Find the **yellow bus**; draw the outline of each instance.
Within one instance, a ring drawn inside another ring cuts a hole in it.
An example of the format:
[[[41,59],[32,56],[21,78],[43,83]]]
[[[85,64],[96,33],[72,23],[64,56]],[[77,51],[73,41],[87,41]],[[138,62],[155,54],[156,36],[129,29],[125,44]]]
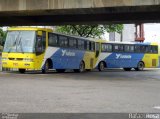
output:
[[[27,28],[22,27],[19,27],[15,28],[9,28],[8,31],[4,48],[2,55],[2,67],[5,68],[14,68],[18,69],[20,73],[25,73],[26,70],[42,70],[43,73],[45,73],[50,69],[54,69],[58,72],[65,72],[66,69],[72,69],[76,72],[82,72],[86,70],[90,70],[95,68],[96,67],[96,63],[99,55],[100,44],[95,42],[93,39],[90,39],[79,37],[70,36],[56,33],[53,33],[52,29],[41,28],[25,27]]]

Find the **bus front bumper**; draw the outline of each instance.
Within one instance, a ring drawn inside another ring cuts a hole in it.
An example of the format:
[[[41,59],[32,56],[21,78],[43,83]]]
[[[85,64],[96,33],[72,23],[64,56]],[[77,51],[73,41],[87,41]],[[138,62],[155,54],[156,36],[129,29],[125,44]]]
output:
[[[35,63],[33,62],[27,62],[13,61],[3,61],[2,59],[2,67],[5,68],[11,68],[24,69],[35,69]]]

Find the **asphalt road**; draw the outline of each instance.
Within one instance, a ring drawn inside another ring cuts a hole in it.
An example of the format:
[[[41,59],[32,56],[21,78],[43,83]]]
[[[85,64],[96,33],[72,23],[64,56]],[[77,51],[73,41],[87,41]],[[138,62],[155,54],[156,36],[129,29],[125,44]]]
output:
[[[42,74],[38,72],[33,72],[35,73],[28,72],[25,74],[20,74],[17,72],[0,72],[0,112],[28,113],[32,112],[57,113],[71,112],[78,113],[94,113],[99,112],[103,113],[110,112],[156,112],[160,112],[160,69],[148,69],[144,71],[137,72],[137,71],[126,72],[119,69],[113,70],[107,70],[103,72],[94,71],[90,72],[82,73],[71,73],[73,72],[61,73],[51,72],[47,74]]]

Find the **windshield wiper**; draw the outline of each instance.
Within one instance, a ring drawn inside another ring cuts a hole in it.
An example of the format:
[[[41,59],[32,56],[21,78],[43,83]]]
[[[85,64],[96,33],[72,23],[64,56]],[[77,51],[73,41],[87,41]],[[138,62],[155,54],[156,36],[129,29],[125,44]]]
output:
[[[22,43],[22,39],[21,41],[22,37],[20,37],[19,41],[19,45],[23,54],[24,54]]]
[[[10,53],[13,47],[14,46],[15,46],[18,40],[20,33],[20,31],[17,36],[15,41],[8,51],[8,53]],[[16,49],[17,51],[17,46]]]

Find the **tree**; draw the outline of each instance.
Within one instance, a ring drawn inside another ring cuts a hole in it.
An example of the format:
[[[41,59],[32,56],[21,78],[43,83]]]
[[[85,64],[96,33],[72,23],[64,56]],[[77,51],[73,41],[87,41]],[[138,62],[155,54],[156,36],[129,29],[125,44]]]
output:
[[[7,33],[5,30],[4,32],[2,28],[0,28],[0,45],[4,46],[2,45],[4,45]]]
[[[121,33],[123,29],[123,25],[121,24],[114,24],[112,25],[71,25],[59,26],[56,28],[56,32],[58,32],[71,35],[77,35],[83,37],[101,38],[101,36],[107,32],[114,32]]]

